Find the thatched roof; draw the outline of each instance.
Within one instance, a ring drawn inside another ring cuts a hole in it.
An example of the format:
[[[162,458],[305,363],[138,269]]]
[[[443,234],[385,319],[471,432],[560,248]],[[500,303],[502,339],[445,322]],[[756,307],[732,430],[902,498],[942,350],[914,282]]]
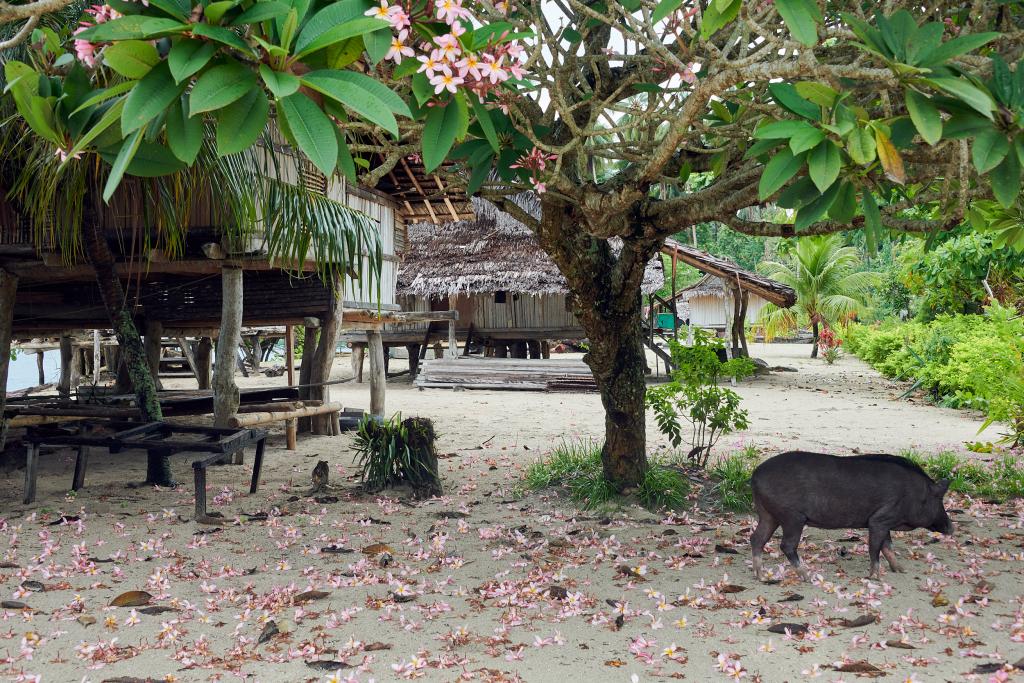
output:
[[[695,297],[706,296],[712,296],[718,298],[723,298],[727,296],[725,284],[723,280],[717,276],[709,274],[705,274],[698,282],[678,292],[677,299],[682,302],[688,302]]]
[[[433,297],[446,297],[459,294],[491,293],[501,291],[526,294],[563,294],[569,292],[566,280],[554,263],[540,247],[533,233],[524,225],[485,200],[473,198],[476,219],[438,224],[422,223],[409,225],[409,245],[398,273],[398,294]],[[643,285],[644,293],[654,292],[662,286],[664,278],[660,257],[648,263]],[[539,215],[539,204],[531,193],[515,197],[518,204],[533,215]]]
[[[767,277],[744,269],[732,262],[671,239],[666,240],[662,252],[694,267],[706,274],[702,280],[678,295],[687,299],[698,294],[691,293],[696,289],[701,288],[707,293],[713,292],[715,287],[724,289],[723,279],[738,283],[740,288],[757,294],[766,300],[779,306],[788,308],[796,303],[796,292],[791,288]],[[716,276],[717,284],[710,281],[708,276]]]

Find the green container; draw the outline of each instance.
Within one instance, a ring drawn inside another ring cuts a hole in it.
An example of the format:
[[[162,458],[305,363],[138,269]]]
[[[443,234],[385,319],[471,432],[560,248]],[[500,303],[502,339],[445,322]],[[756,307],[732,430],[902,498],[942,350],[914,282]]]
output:
[[[659,329],[666,329],[670,330],[673,329],[673,313],[669,312],[666,312],[657,314],[656,319],[657,320],[656,324]]]

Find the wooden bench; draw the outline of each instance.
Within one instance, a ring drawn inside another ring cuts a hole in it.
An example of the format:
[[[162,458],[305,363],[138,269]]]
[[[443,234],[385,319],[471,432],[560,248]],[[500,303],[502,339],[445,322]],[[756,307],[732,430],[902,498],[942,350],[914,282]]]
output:
[[[339,415],[343,409],[341,403],[333,402],[322,404],[298,401],[262,405],[263,410],[258,410],[237,414],[229,420],[230,426],[238,428],[249,428],[284,421],[287,445],[287,450],[297,450],[297,422],[299,418],[309,417],[326,414],[331,416],[332,421],[337,428]],[[256,409],[255,405],[246,408]]]
[[[168,456],[185,452],[196,452],[208,454],[192,463],[195,485],[195,517],[197,521],[206,520],[206,469],[209,465],[232,458],[252,444],[256,447],[250,493],[255,493],[259,483],[267,433],[263,430],[248,428],[224,428],[178,425],[162,422],[138,423],[90,420],[89,424],[80,421],[78,434],[37,427],[28,429],[23,441],[27,447],[24,503],[29,504],[35,500],[39,454],[42,446],[77,446],[78,452],[71,490],[78,490],[83,486],[89,449],[94,447],[105,448],[111,453],[135,449]],[[88,428],[95,428],[102,433],[87,433]]]

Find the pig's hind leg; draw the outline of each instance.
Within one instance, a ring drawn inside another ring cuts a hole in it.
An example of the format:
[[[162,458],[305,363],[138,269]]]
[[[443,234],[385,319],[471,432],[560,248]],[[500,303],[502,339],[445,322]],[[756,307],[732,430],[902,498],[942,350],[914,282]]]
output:
[[[904,570],[897,560],[893,550],[890,532],[887,531],[883,540],[881,548],[881,553],[885,558],[889,565],[891,571],[898,573],[902,573]]]
[[[803,517],[785,519],[781,521],[783,532],[780,546],[782,551],[792,565],[800,575],[802,579],[806,581],[810,580],[810,572],[802,566],[800,560],[797,550],[806,521]]]
[[[752,563],[755,577],[759,582],[762,578],[762,560],[763,550],[765,545],[775,532],[779,525],[779,521],[759,505],[757,506],[758,518],[758,524],[751,537],[752,557]]]

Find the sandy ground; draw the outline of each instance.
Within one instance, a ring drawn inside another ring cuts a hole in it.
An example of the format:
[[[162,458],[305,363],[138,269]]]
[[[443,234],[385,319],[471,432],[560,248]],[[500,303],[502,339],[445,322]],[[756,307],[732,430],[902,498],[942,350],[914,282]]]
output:
[[[950,500],[959,533],[949,540],[920,531],[893,535],[909,572],[867,582],[865,533],[809,531],[800,550],[818,576],[811,584],[784,574],[776,540],[770,544],[770,564],[782,582],[758,585],[750,574],[747,544],[751,520],[747,515],[661,514],[630,507],[609,513],[580,513],[558,494],[512,495],[523,467],[563,438],[601,436],[602,416],[597,395],[417,390],[401,378],[389,384],[388,410],[432,417],[438,426],[446,497],[414,504],[400,491],[365,497],[354,486],[350,437],[301,437],[297,453],[284,450],[282,434],[274,432],[259,492],[247,494],[248,466],[212,468],[210,498],[226,523],[211,527],[192,522],[190,456],[175,458],[174,472],[186,484],[173,492],[125,487],[145,474],[142,458],[134,454],[92,456],[85,490],[69,497],[71,452],[44,454],[37,504],[21,506],[21,470],[6,471],[0,481],[0,599],[24,602],[34,610],[0,609],[0,674],[10,680],[84,681],[178,680],[317,681],[334,680],[649,681],[669,679],[794,681],[813,676],[830,681],[885,674],[887,680],[1007,680],[993,669],[1024,658],[1024,503],[995,506],[962,499]],[[798,370],[742,383],[738,388],[751,415],[751,429],[722,441],[723,454],[745,442],[770,450],[803,447],[836,452],[958,449],[978,436],[979,416],[895,399],[903,390],[849,357],[832,367],[803,358],[808,346],[754,346],[753,354]],[[307,497],[310,470],[322,458],[330,463],[337,489],[318,501]],[[351,383],[335,387],[331,397],[355,408],[368,404],[368,386]],[[158,610],[108,606],[117,595],[147,590]],[[785,623],[807,625],[807,633],[771,633],[768,628]],[[318,659],[339,662],[337,675],[308,665]],[[258,643],[270,620],[281,633]],[[351,373],[346,358],[336,364],[338,377]],[[664,439],[651,431],[652,449],[665,448]],[[239,384],[282,382],[256,378]]]

